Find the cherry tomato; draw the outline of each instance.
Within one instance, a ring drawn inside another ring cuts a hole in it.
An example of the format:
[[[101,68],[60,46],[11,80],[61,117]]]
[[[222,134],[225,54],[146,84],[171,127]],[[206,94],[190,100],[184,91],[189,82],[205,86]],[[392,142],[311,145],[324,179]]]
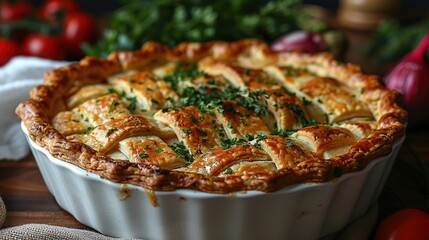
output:
[[[38,14],[41,19],[53,21],[59,21],[64,19],[67,15],[72,13],[77,12],[80,10],[79,6],[75,0],[46,0],[40,8]]]
[[[64,52],[61,39],[55,36],[50,36],[39,34],[31,34],[24,39],[22,46],[22,50],[24,55],[34,56],[56,60],[64,59]]]
[[[24,17],[30,13],[32,9],[32,8],[31,4],[24,0],[8,0],[6,1],[1,1],[0,4],[0,21],[9,22],[15,21],[20,19]]]
[[[20,54],[20,49],[18,45],[18,44],[9,40],[0,38],[0,66],[2,66],[8,62],[11,58]]]
[[[91,43],[95,40],[97,33],[96,29],[97,29],[95,20],[88,14],[82,12],[79,12],[68,15],[64,21],[64,28],[63,35],[64,43],[70,56],[75,57],[80,57],[83,53],[81,47],[82,43],[86,42]]]
[[[429,215],[419,210],[415,209],[404,209],[393,214],[389,216],[382,222],[378,228],[375,236],[375,240],[429,240]]]

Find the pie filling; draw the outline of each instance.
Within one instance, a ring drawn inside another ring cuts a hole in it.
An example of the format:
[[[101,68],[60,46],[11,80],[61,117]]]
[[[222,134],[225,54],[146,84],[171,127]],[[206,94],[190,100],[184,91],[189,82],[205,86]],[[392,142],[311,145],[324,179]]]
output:
[[[195,44],[181,45],[170,51],[155,44],[145,52],[145,48],[136,53],[124,52],[118,54],[123,70],[114,72],[102,80],[80,79],[66,79],[61,81],[77,80],[76,85],[58,98],[62,103],[59,111],[51,110],[46,102],[61,86],[48,86],[35,90],[31,100],[46,103],[42,107],[31,101],[18,107],[17,112],[25,122],[32,138],[44,143],[54,153],[52,145],[64,142],[71,144],[77,143],[89,146],[91,150],[77,150],[76,159],[68,158],[66,160],[114,181],[124,181],[142,185],[152,189],[192,188],[212,192],[223,192],[252,189],[271,191],[285,185],[302,181],[325,181],[337,176],[343,171],[352,171],[362,168],[367,160],[355,160],[393,143],[396,135],[402,135],[404,111],[397,107],[393,94],[380,86],[378,82],[353,70],[337,73],[347,80],[339,80],[310,63],[303,64],[299,53],[272,55],[277,60],[258,60],[258,56],[266,54],[266,46],[260,47],[260,43],[242,41],[234,44],[219,43],[213,45]],[[52,115],[46,124],[44,116],[30,107]],[[390,132],[377,134],[383,123]],[[50,131],[61,140],[48,140]],[[344,81],[355,81],[357,75],[362,83],[348,83]],[[147,173],[142,169],[160,169],[155,172]],[[392,100],[383,105],[379,102]],[[177,57],[181,53],[188,57]],[[169,177],[159,179],[162,174]],[[333,68],[343,68],[337,64]],[[54,131],[45,125],[53,126]],[[52,153],[56,156],[65,154]]]

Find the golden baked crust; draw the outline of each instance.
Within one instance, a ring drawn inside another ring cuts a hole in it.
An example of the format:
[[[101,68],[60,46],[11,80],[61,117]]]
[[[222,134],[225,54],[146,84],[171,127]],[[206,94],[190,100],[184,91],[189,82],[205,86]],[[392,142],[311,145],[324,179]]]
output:
[[[329,53],[309,54],[298,52],[272,52],[266,44],[257,40],[248,39],[235,42],[183,43],[173,49],[150,41],[136,52],[124,51],[112,53],[107,59],[85,58],[78,63],[46,72],[44,84],[31,90],[30,97],[15,109],[28,131],[30,138],[54,156],[114,182],[134,184],[153,190],[195,189],[206,192],[221,193],[247,190],[274,191],[291,184],[329,181],[344,173],[360,170],[373,160],[392,151],[393,144],[403,136],[407,114],[398,104],[400,94],[383,87],[376,76],[363,75],[358,66],[338,63]]]

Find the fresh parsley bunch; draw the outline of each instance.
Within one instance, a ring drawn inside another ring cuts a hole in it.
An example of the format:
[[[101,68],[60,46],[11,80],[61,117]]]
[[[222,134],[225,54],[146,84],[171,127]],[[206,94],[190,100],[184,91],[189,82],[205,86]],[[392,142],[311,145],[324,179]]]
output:
[[[116,50],[132,50],[140,48],[147,41],[157,41],[172,46],[184,41],[201,42],[213,40],[219,40],[232,41],[244,38],[257,38],[270,42],[281,35],[299,29],[305,29],[306,21],[306,16],[297,9],[301,0],[275,0],[271,1],[257,0],[133,0],[125,1],[121,8],[114,12],[109,22],[109,27],[105,29],[103,36],[99,42],[92,46],[85,46],[86,54],[105,57],[109,53]]]

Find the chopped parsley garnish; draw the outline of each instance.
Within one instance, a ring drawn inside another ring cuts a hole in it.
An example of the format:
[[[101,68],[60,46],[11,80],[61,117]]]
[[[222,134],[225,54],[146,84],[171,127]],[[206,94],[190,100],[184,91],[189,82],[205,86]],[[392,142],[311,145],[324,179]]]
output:
[[[286,75],[284,76],[289,76],[296,77],[300,76],[299,72],[297,72],[299,71],[291,67],[287,67],[285,70],[284,74]]]
[[[130,98],[125,98],[130,102],[128,108],[128,109],[132,111],[135,111],[136,107],[137,100],[136,97],[128,97]]]
[[[154,150],[158,153],[164,152],[163,151],[163,150],[157,147],[156,146]]]
[[[196,117],[195,116],[191,116],[190,119],[190,120],[192,123],[196,123],[197,121]]]
[[[306,106],[312,104],[312,101],[309,100],[304,97],[302,97],[303,104]]]
[[[183,143],[184,142],[178,142],[180,143],[175,143],[169,146],[179,157],[185,160],[188,164],[193,162],[193,157],[186,148]]]
[[[105,135],[107,137],[111,134],[116,131],[118,131],[118,129],[116,128],[112,128],[108,130]]]
[[[138,155],[140,156],[138,157],[142,158],[146,158],[150,155],[146,153],[142,153]]]
[[[207,133],[204,131],[198,128],[197,129],[198,133],[202,136],[207,136]]]
[[[279,102],[275,102],[274,105],[276,107],[281,108],[282,106],[283,105]]]
[[[177,70],[170,75],[164,77],[164,81],[168,82],[174,90],[178,90],[179,83],[183,81],[189,80],[193,81],[196,78],[200,76],[209,76],[204,71],[198,70],[198,65],[194,63],[195,64],[191,64],[188,68],[182,68],[183,64],[175,66]]]
[[[223,139],[225,135],[224,134],[223,132],[220,132],[218,135],[219,138]]]
[[[255,141],[254,145],[256,148],[261,148],[260,141],[261,141],[267,138],[265,135],[258,134],[255,136],[256,142]]]
[[[227,139],[222,141],[221,143],[221,147],[224,149],[230,148],[232,146],[241,144],[246,142],[246,140],[244,139],[240,139],[234,138],[232,139]]]
[[[193,132],[188,128],[184,128],[182,131],[186,134],[190,134]]]
[[[83,134],[88,134],[95,128],[93,127],[88,127],[86,132]]]
[[[275,134],[283,137],[288,137],[290,136],[298,130],[292,129],[282,129],[280,130]]]
[[[328,125],[329,121],[329,117],[327,113],[324,114],[325,118],[325,123],[327,123]]]
[[[112,101],[109,107],[109,112],[110,114],[115,106],[119,105],[119,104],[116,100],[112,100]]]
[[[114,89],[110,88],[108,90],[109,95],[110,94],[118,94],[119,95]]]
[[[207,82],[207,84],[212,85],[216,85],[216,81],[213,79],[209,79]]]
[[[223,101],[228,100],[235,101],[237,104],[255,112],[258,115],[263,115],[268,116],[269,112],[267,108],[261,100],[262,97],[269,98],[269,93],[265,90],[259,90],[255,91],[243,90],[229,86],[228,86],[220,91],[210,91],[203,87],[188,87],[184,89],[180,92],[176,92],[180,95],[180,100],[178,103],[174,104],[173,108],[180,108],[186,106],[196,106],[200,112],[206,113],[207,112],[212,112],[216,110],[222,113],[223,109]]]
[[[128,79],[128,82],[133,83],[137,81],[134,79]]]
[[[232,168],[228,167],[225,171],[225,174],[231,174],[233,172]]]
[[[249,69],[247,68],[243,68],[243,73],[244,75],[248,75],[249,73]]]
[[[73,122],[78,123],[79,123],[79,120],[72,119]]]
[[[292,141],[288,141],[287,143],[286,141],[286,146],[289,147],[293,146],[294,144],[294,142]]]

